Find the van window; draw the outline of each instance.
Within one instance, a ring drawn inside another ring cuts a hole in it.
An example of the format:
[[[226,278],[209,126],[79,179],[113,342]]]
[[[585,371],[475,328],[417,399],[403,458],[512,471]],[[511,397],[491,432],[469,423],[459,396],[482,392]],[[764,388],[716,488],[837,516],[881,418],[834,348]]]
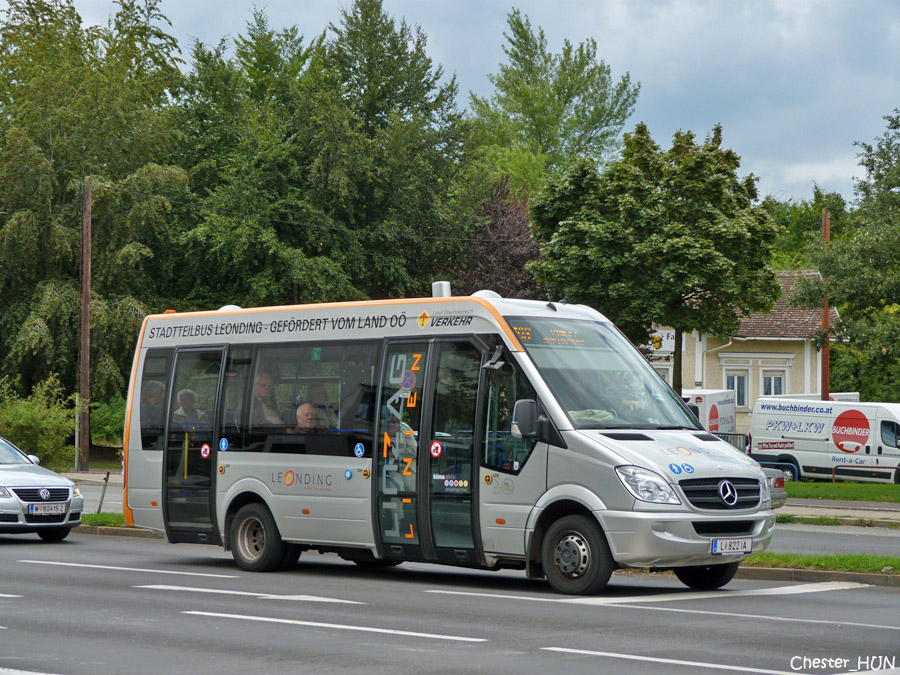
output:
[[[535,391],[509,353],[504,352],[504,365],[496,370],[485,370],[487,399],[484,411],[485,419],[484,426],[485,432],[483,462],[485,467],[517,474],[525,464],[536,444],[536,439],[517,439],[510,434],[515,402],[520,399],[537,399]]]
[[[896,449],[900,443],[898,443],[898,438],[900,438],[900,425],[892,421],[881,421],[881,430],[882,442],[883,444]]]

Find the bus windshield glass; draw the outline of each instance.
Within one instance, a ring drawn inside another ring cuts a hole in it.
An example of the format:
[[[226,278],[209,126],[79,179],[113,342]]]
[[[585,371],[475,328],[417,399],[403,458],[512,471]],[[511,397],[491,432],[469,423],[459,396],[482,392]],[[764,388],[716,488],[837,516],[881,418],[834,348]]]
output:
[[[608,429],[629,428],[652,429],[699,429],[698,424],[672,389],[664,383],[644,358],[612,324],[592,321],[529,318],[509,318],[510,325],[576,429]]]

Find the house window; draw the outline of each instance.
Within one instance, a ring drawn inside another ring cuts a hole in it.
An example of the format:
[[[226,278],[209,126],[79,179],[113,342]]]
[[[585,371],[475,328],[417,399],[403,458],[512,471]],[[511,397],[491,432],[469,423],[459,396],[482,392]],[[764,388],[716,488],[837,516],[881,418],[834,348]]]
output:
[[[784,371],[763,371],[763,385],[762,390],[764,396],[780,395],[784,393]]]
[[[747,371],[730,370],[726,372],[726,388],[735,392],[736,404],[738,408],[747,407],[748,394],[747,389],[747,385],[748,375]]]
[[[654,365],[653,368],[662,379],[671,385],[672,383],[672,379],[671,374],[672,370],[671,366],[659,365]]]

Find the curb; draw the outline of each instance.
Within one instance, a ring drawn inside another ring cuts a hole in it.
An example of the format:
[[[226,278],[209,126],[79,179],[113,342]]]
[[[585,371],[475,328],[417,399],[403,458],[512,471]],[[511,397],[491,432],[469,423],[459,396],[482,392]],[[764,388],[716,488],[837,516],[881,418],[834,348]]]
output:
[[[98,526],[80,525],[72,529],[72,532],[80,534],[109,535],[143,538],[164,539],[164,534],[151,530],[126,526]]]
[[[834,571],[810,570],[787,568],[745,567],[740,567],[734,577],[740,579],[783,581],[817,582],[828,581],[850,581],[872,585],[881,586],[900,587],[900,574],[862,573]]]
[[[793,516],[798,521],[791,523],[781,523],[779,524],[812,525],[818,524],[807,520],[822,517],[830,518],[839,521],[841,525],[860,527],[874,527],[892,529],[896,529],[900,528],[900,520],[890,519],[871,519],[864,516],[823,516],[791,514],[791,513],[780,514],[776,512],[776,516],[781,515]],[[862,525],[861,521],[866,521]]]

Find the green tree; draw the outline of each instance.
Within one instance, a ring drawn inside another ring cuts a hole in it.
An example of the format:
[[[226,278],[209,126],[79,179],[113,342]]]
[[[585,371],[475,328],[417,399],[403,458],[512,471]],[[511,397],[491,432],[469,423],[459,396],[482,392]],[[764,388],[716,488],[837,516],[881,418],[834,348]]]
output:
[[[778,228],[763,209],[753,203],[757,197],[754,176],[738,179],[739,156],[722,146],[721,128],[717,126],[703,144],[697,144],[691,132],[676,132],[671,149],[664,151],[653,141],[646,126],[640,123],[626,138],[622,157],[600,174],[591,162],[581,161],[550,183],[545,191],[535,199],[532,211],[535,235],[543,245],[541,260],[533,265],[537,278],[571,300],[592,305],[609,317],[636,343],[646,343],[653,323],[674,327],[679,345],[682,332],[696,330],[721,336],[736,332],[741,315],[770,308],[779,295],[779,286],[769,262]],[[681,350],[675,351],[674,371],[675,388],[681,389]]]
[[[91,174],[113,186],[170,154],[176,132],[171,122],[171,89],[180,78],[176,42],[161,26],[168,22],[158,9],[159,0],[121,0],[108,26],[83,26],[71,0],[10,0],[0,23],[0,297],[0,370],[18,374],[24,393],[55,371],[66,390],[74,389],[81,215],[80,195],[83,177]],[[98,211],[95,261],[98,271],[92,316],[97,338],[91,354],[96,373],[91,393],[101,397],[123,387],[130,360],[117,352],[122,343],[133,341],[134,322],[120,319],[135,314],[138,290],[123,266],[151,257],[150,244],[141,245],[143,221],[136,222],[127,236],[120,230],[119,213],[110,212],[108,220]]]
[[[781,201],[772,196],[768,196],[762,201],[761,205],[781,228],[781,233],[776,240],[774,248],[773,266],[777,269],[809,269],[814,267],[814,254],[822,240],[821,229],[823,209],[828,209],[830,213],[831,235],[834,240],[848,235],[851,231],[850,211],[843,197],[838,193],[825,193],[815,184],[812,199],[806,199]]]
[[[490,99],[470,94],[470,103],[486,161],[503,173],[511,174],[514,190],[525,186],[534,191],[542,186],[548,171],[561,167],[574,157],[585,157],[598,164],[617,149],[622,128],[633,111],[641,85],[632,82],[627,72],[617,82],[613,79],[610,66],[597,58],[597,43],[591,38],[575,47],[566,39],[559,54],[549,53],[545,36],[541,27],[535,32],[528,18],[515,9],[508,15],[505,51],[509,63],[501,64],[499,73],[488,77],[496,89]]]
[[[823,276],[823,281],[810,280],[801,288],[800,300],[811,306],[820,306],[825,298],[840,309],[842,322],[832,330],[845,344],[836,350],[840,355],[841,373],[852,374],[841,381],[841,386],[858,391],[867,400],[900,401],[900,388],[896,383],[896,376],[900,371],[900,275],[896,272],[900,266],[900,108],[885,117],[886,131],[871,143],[859,142],[859,162],[865,173],[855,186],[858,203],[850,218],[850,224],[844,236],[836,238],[829,246],[818,245],[813,258]]]

